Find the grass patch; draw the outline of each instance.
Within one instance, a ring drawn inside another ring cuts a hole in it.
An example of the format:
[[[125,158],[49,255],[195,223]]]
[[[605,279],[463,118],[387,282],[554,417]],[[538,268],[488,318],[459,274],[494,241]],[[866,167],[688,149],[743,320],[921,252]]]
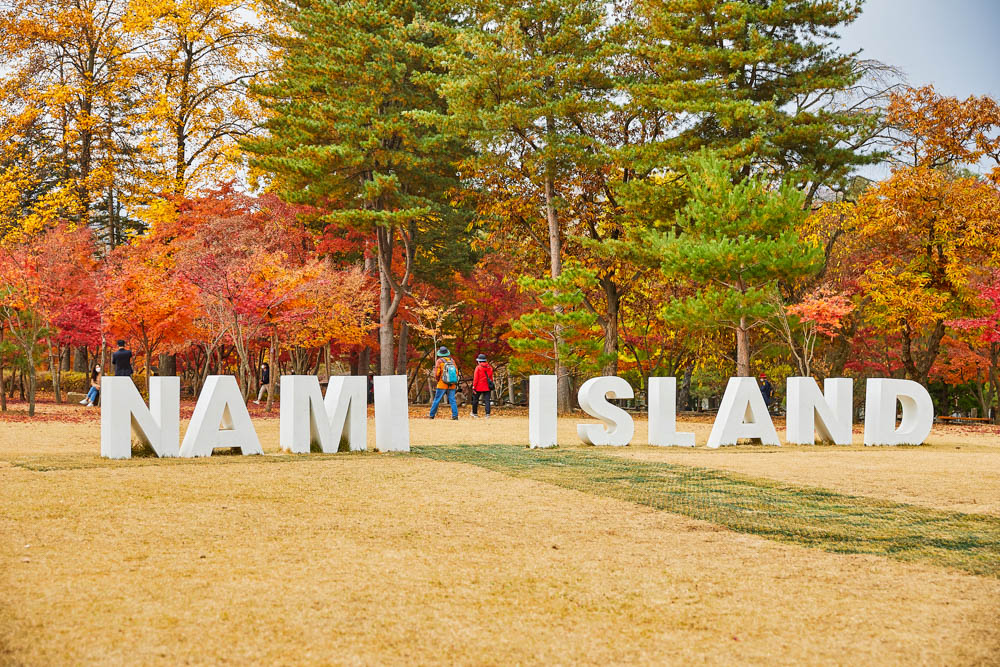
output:
[[[661,462],[643,462],[604,455],[593,451],[535,450],[505,445],[414,446],[413,453],[429,459],[470,464],[517,477],[527,478],[596,495],[627,501],[710,522],[736,531],[841,553],[874,554],[904,561],[920,561],[959,569],[976,574],[1000,578],[1000,518],[987,515],[957,513],[843,494],[820,488],[793,485],[716,470]]]

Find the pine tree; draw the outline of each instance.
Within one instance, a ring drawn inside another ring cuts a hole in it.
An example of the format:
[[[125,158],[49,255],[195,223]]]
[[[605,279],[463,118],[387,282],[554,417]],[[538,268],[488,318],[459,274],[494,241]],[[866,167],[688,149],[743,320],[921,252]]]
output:
[[[518,354],[513,363],[514,370],[535,373],[539,372],[539,365],[561,367],[567,375],[585,376],[598,370],[605,361],[601,353],[600,328],[597,324],[597,316],[583,305],[585,289],[594,285],[596,278],[593,272],[586,269],[576,262],[569,261],[557,278],[534,278],[524,275],[518,282],[522,290],[535,295],[541,307],[527,313],[512,322],[512,334],[508,340],[511,348]]]
[[[422,228],[449,226],[461,230],[459,217],[447,198],[458,185],[457,162],[463,155],[463,143],[428,120],[445,110],[431,75],[436,72],[434,49],[440,46],[449,8],[433,0],[374,0],[369,2],[293,1],[284,16],[294,34],[283,41],[284,58],[269,82],[253,89],[270,115],[265,124],[267,136],[244,142],[256,168],[275,175],[274,189],[287,201],[317,205],[326,211],[317,223],[352,226],[375,234],[380,284],[380,373],[395,372],[393,321],[413,277]],[[393,261],[402,243],[403,271],[394,270]]]
[[[652,144],[636,156],[638,170],[659,170],[672,166],[680,173],[685,159],[705,147],[740,165],[733,175],[739,180],[757,172],[798,185],[809,203],[820,186],[842,182],[856,166],[876,162],[881,155],[865,148],[881,127],[881,116],[854,98],[849,105],[843,96],[865,76],[867,65],[859,61],[854,53],[840,53],[833,43],[838,28],[853,21],[860,14],[862,0],[735,0],[723,2],[716,0],[636,0],[630,52],[635,56],[635,73],[630,79],[629,94],[639,108],[657,109],[673,116],[678,130],[663,141]]]
[[[602,148],[591,132],[594,119],[609,112],[615,92],[609,59],[613,52],[608,36],[605,5],[595,0],[487,0],[472,4],[466,25],[457,33],[456,46],[447,56],[448,76],[442,79],[442,92],[447,99],[452,121],[479,150],[471,171],[483,183],[511,183],[510,193],[493,188],[489,196],[500,200],[490,206],[495,211],[503,208],[506,193],[514,203],[528,191],[540,201],[540,206],[529,214],[547,230],[536,238],[548,256],[550,278],[557,279],[563,270],[565,226],[565,194],[559,190],[568,181],[579,181],[579,172],[597,164]],[[552,349],[558,381],[558,403],[561,413],[570,410],[569,378],[559,353],[565,346],[558,328],[562,306],[557,298],[552,304],[556,326]]]
[[[669,278],[687,281],[698,289],[696,294],[665,306],[663,313],[668,320],[712,329],[727,328],[735,332],[737,375],[750,376],[750,331],[764,323],[773,310],[768,302],[778,281],[792,281],[818,271],[822,250],[801,240],[795,231],[808,215],[803,209],[804,195],[788,184],[776,190],[768,187],[761,177],[752,176],[734,185],[733,168],[723,160],[706,152],[697,158],[687,174],[691,189],[690,201],[676,216],[676,231],[648,234],[646,239],[664,274]]]

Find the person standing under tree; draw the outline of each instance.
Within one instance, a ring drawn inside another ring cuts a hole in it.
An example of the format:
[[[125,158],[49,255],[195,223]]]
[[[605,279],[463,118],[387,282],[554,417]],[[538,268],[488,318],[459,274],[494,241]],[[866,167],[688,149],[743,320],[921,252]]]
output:
[[[132,377],[134,370],[131,363],[133,354],[131,350],[127,349],[125,340],[117,340],[118,349],[112,355],[112,362],[114,369],[114,375],[117,377]]]
[[[475,370],[473,379],[472,414],[472,418],[478,418],[478,406],[481,398],[485,408],[485,418],[490,418],[491,410],[491,392],[495,389],[494,378],[494,370],[487,360],[486,355],[481,353],[477,357],[477,366]]]
[[[265,392],[269,394],[270,390],[269,386],[270,382],[270,371],[268,362],[263,362],[261,369],[261,373],[260,386],[257,399],[252,402],[259,405],[264,396]]]
[[[760,382],[759,384],[761,393],[768,411],[770,413],[773,399],[773,387],[765,373],[760,373]]]
[[[437,382],[435,394],[429,414],[430,419],[434,419],[442,399],[446,394],[451,408],[453,421],[458,419],[458,409],[455,394],[459,381],[458,369],[447,347],[441,346],[437,352],[437,359],[434,370],[434,378]]]

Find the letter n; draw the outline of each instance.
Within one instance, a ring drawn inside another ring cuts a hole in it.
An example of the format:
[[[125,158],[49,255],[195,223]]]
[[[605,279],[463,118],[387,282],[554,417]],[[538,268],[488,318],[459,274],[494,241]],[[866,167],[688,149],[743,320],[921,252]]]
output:
[[[131,457],[131,438],[133,434],[160,457],[176,457],[179,453],[179,409],[180,377],[150,377],[150,403],[148,409],[131,378],[110,376],[102,378],[101,417],[101,456],[107,458],[126,459]]]

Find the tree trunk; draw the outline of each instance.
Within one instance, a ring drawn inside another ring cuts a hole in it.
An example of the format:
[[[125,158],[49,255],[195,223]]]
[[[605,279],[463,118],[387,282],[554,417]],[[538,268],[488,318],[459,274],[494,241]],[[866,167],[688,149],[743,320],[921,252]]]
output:
[[[276,360],[278,355],[277,348],[277,335],[272,333],[269,353],[270,373],[268,389],[268,396],[266,406],[266,411],[271,412],[274,403],[275,393],[277,385],[278,375],[280,371]]]
[[[407,321],[401,322],[398,344],[396,359],[396,364],[395,373],[398,375],[405,375],[406,373],[408,359],[407,355],[408,349],[408,338],[409,326]]]
[[[158,375],[162,377],[170,377],[176,375],[176,355],[172,354],[159,354],[158,356],[159,362]]]
[[[85,373],[89,372],[89,352],[87,346],[77,346],[74,352],[73,371]]]
[[[547,164],[544,185],[544,193],[546,217],[548,227],[550,264],[550,276],[554,279],[561,275],[561,240],[559,223],[555,205],[556,198],[553,165]],[[555,328],[554,350],[555,368],[555,374],[557,378],[557,410],[559,414],[568,414],[572,409],[570,396],[569,375],[560,358],[560,349],[563,344],[562,326],[557,321]],[[554,118],[548,117],[546,121],[548,134],[553,134],[555,130]],[[562,306],[556,305],[554,311],[557,318],[562,314],[563,310]]]
[[[736,370],[737,377],[750,377],[750,351],[749,330],[746,324],[746,318],[741,316],[739,325],[736,330],[737,355]]]
[[[35,406],[37,383],[37,378],[33,353],[30,349],[26,351],[26,356],[28,372],[28,377],[27,398],[29,405],[28,416],[35,416]],[[23,372],[22,374],[22,385],[23,383]]]
[[[617,287],[610,275],[601,280],[605,294],[607,306],[607,315],[602,324],[604,339],[602,354],[605,358],[602,371],[605,376],[616,376],[618,372],[619,343],[618,326],[620,298]]]
[[[367,377],[370,369],[370,348],[366,346],[360,350],[358,357],[357,375]]]
[[[53,385],[54,399],[56,404],[62,404],[60,383],[61,355],[59,352],[53,355],[52,346],[52,341],[49,339],[48,349],[50,376]]]
[[[72,360],[71,349],[69,346],[62,348],[60,356],[62,361],[61,366],[61,371],[71,371],[72,367]]]
[[[0,363],[0,412],[7,412],[7,398],[5,390],[4,377],[4,369],[2,363]]]
[[[394,321],[395,313],[392,307],[392,292],[388,274],[391,269],[391,249],[389,249],[389,260],[383,261],[383,252],[379,251],[379,276],[380,290],[379,313],[379,352],[380,356],[379,369],[379,375],[392,375],[394,367],[394,351],[393,347],[394,339]]]
[[[690,389],[693,370],[689,365],[685,370],[683,376],[680,389],[677,398],[677,411],[687,410],[689,408],[690,398]]]

